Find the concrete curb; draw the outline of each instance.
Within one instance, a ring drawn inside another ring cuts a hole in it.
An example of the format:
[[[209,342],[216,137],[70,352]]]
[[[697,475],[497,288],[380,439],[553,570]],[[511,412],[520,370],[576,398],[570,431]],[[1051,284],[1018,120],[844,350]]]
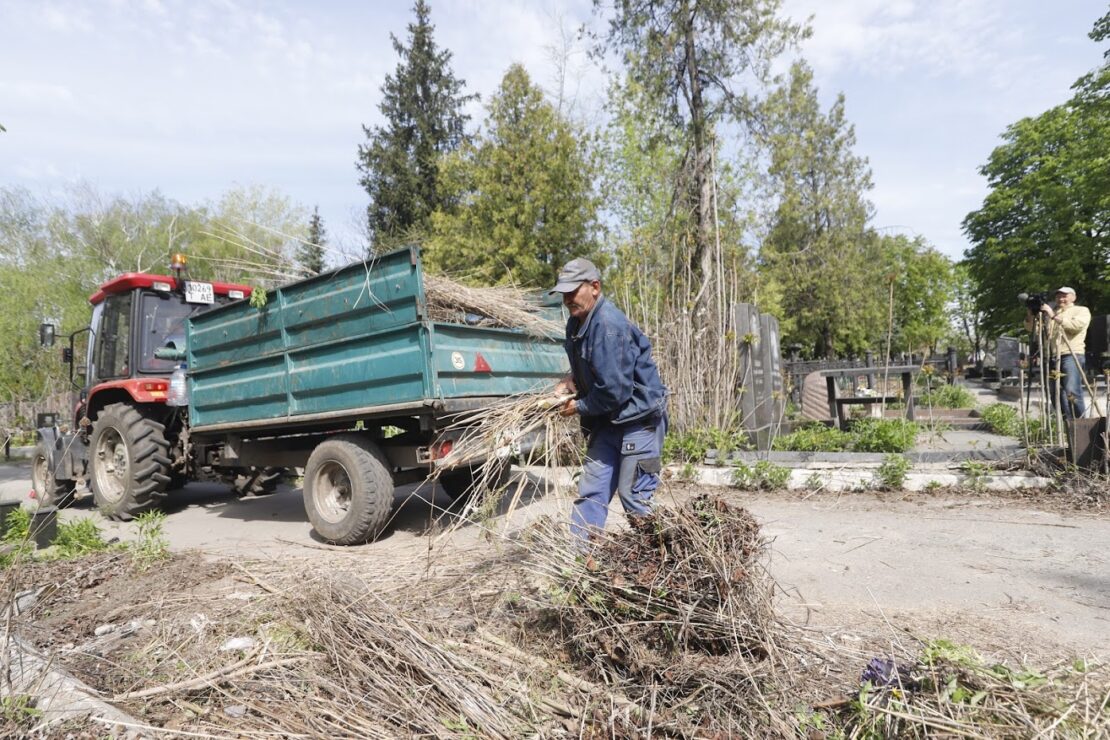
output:
[[[729,454],[727,458],[728,463],[742,462],[746,464],[750,464],[763,460],[788,467],[807,466],[814,464],[857,465],[880,465],[887,456],[882,453],[832,452],[737,451]],[[1024,459],[1026,454],[1024,448],[1016,446],[1012,448],[989,448],[977,450],[958,451],[910,452],[903,455],[913,463],[958,463],[966,461],[1004,462]],[[716,461],[715,455],[711,455],[706,461]]]
[[[960,486],[993,491],[1008,491],[1047,488],[1052,484],[1052,479],[1027,473],[1017,473],[972,475],[950,472],[907,472],[902,491],[927,491],[937,488]],[[785,485],[788,490],[808,490],[853,491],[874,490],[881,486],[876,464],[867,468],[855,467],[793,468]],[[682,466],[671,465],[666,468],[672,480],[687,480],[705,485],[732,487],[734,468],[724,467],[695,466],[692,471]]]

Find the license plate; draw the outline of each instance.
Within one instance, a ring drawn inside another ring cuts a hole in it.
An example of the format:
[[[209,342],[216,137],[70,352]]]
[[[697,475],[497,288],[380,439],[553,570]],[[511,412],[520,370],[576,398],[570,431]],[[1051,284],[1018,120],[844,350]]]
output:
[[[210,304],[214,303],[214,292],[212,284],[203,282],[186,281],[185,286],[185,298],[186,302],[193,303]]]

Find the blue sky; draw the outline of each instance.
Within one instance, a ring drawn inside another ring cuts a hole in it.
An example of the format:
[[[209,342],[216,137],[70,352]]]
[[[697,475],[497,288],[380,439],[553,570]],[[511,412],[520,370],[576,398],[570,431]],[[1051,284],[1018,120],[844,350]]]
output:
[[[68,184],[84,181],[109,194],[131,195],[155,190],[187,204],[215,200],[235,185],[270,185],[308,207],[318,205],[341,255],[359,251],[359,218],[367,203],[353,163],[364,125],[378,122],[379,85],[396,64],[388,33],[405,34],[411,2],[313,2],[234,0],[87,0],[83,2],[0,0],[0,121],[9,131],[0,135],[0,186],[21,185],[45,199],[62,198]],[[1085,36],[1107,5],[1093,0],[783,0],[786,13],[800,20],[812,14],[813,37],[803,47],[826,102],[843,90],[858,139],[857,152],[869,159],[874,175],[875,225],[893,232],[921,235],[949,255],[958,256],[967,245],[958,224],[987,192],[977,171],[1008,124],[1066,100],[1071,82],[1100,62],[1101,50]],[[454,52],[456,74],[467,81],[468,89],[489,98],[509,64],[520,61],[552,95],[560,88],[555,61],[570,44],[566,92],[578,117],[597,122],[603,79],[574,44],[575,30],[590,14],[590,0],[430,0],[438,44]]]

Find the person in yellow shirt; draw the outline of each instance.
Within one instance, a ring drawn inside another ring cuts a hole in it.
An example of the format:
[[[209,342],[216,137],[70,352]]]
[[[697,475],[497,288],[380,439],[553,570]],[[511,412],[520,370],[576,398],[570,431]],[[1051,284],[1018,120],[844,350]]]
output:
[[[1075,304],[1077,294],[1073,288],[1065,286],[1057,290],[1055,296],[1055,308],[1049,303],[1041,304],[1040,311],[1044,316],[1047,327],[1047,342],[1046,349],[1050,369],[1054,370],[1059,357],[1063,381],[1057,398],[1056,380],[1052,381],[1051,397],[1054,403],[1060,402],[1066,419],[1081,418],[1085,412],[1082,377],[1085,370],[1085,337],[1092,317],[1089,309]],[[1026,330],[1032,330],[1034,322],[1034,313],[1029,311],[1025,320]]]

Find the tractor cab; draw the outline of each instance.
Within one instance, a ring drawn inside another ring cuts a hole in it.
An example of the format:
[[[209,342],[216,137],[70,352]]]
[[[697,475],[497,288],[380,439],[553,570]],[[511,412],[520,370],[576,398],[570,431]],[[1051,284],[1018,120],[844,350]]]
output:
[[[125,273],[106,282],[89,298],[92,311],[89,327],[70,336],[70,346],[63,350],[63,359],[69,364],[71,381],[82,391],[75,422],[82,416],[94,418],[100,409],[111,403],[122,401],[165,404],[170,376],[182,361],[173,358],[172,350],[185,351],[185,323],[188,316],[214,306],[249,297],[252,288],[247,285],[189,280],[185,274],[185,256],[174,255],[171,264],[172,276],[141,273]],[[88,332],[84,369],[75,366],[75,339]],[[84,374],[84,382],[75,381],[74,374]]]

